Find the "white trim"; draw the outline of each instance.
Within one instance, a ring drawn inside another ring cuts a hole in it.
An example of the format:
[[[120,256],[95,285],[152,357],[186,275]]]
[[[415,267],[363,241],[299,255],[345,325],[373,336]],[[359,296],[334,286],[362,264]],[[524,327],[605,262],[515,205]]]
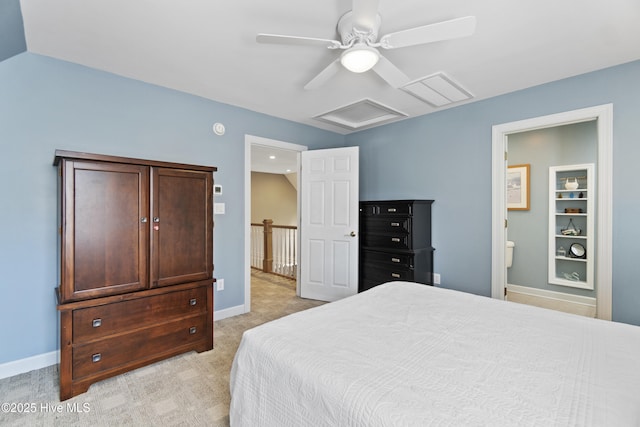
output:
[[[216,321],[231,317],[237,316],[245,313],[245,304],[215,311],[214,312],[214,321]]]
[[[245,250],[244,271],[244,280],[245,284],[244,289],[244,313],[251,312],[251,277],[250,246],[251,232],[250,228],[251,220],[251,145],[261,145],[300,152],[305,151],[309,148],[302,145],[256,136],[245,134],[245,152],[244,177],[245,181],[244,190],[244,222],[245,226],[244,243]],[[300,227],[300,197],[298,197],[298,214],[297,223],[299,229]],[[298,173],[298,189],[300,189],[300,173]],[[298,155],[298,167],[300,167],[300,161]],[[300,267],[300,261],[298,258],[298,270]]]
[[[611,320],[612,302],[612,207],[613,107],[612,103],[603,105],[492,126],[492,286],[492,298],[503,299],[506,282],[506,272],[505,253],[506,237],[505,222],[507,215],[505,194],[506,188],[505,174],[506,168],[505,154],[507,147],[507,139],[509,134],[588,121],[596,120],[598,137],[598,185],[598,200],[596,224],[598,240],[596,266],[596,282],[597,318]]]
[[[507,165],[506,154],[506,134],[497,126],[492,126],[492,169],[493,173],[492,192],[492,273],[491,298],[504,299],[505,288],[507,275],[506,264],[506,243],[507,239],[506,230],[506,171]]]
[[[50,352],[13,361],[1,364],[0,365],[0,379],[2,379],[28,372],[46,367],[59,363],[59,350]]]

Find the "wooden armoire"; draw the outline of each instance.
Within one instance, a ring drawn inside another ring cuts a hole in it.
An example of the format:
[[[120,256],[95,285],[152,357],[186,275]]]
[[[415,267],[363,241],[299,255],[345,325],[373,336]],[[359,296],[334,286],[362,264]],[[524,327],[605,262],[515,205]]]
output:
[[[92,383],[191,350],[202,352],[213,348],[213,174],[217,168],[56,150],[54,164],[59,169],[60,243],[60,282],[57,293],[60,316],[60,399],[64,400],[86,391]]]

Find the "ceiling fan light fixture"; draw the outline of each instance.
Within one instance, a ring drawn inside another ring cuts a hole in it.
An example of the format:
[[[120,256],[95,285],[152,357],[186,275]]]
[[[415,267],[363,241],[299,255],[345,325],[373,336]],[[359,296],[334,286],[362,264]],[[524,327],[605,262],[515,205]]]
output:
[[[342,65],[348,70],[355,73],[360,73],[368,71],[376,65],[379,59],[380,55],[376,49],[366,45],[367,44],[359,43],[342,53],[340,61]]]

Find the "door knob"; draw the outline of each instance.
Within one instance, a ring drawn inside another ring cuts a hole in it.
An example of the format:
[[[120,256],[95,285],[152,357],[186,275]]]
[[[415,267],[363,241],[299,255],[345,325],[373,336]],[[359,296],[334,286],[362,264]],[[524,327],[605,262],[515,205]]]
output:
[[[355,237],[356,236],[356,232],[355,231],[351,231],[350,235],[351,237]]]

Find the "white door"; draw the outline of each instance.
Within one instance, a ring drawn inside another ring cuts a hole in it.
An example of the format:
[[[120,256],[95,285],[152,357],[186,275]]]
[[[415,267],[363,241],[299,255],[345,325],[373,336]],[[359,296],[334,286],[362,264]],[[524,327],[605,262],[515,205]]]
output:
[[[301,153],[302,162],[301,181],[301,199],[300,297],[326,301],[334,301],[357,293],[358,285],[358,250],[359,244],[358,231],[359,209],[359,147],[348,147],[343,148],[305,151]]]

